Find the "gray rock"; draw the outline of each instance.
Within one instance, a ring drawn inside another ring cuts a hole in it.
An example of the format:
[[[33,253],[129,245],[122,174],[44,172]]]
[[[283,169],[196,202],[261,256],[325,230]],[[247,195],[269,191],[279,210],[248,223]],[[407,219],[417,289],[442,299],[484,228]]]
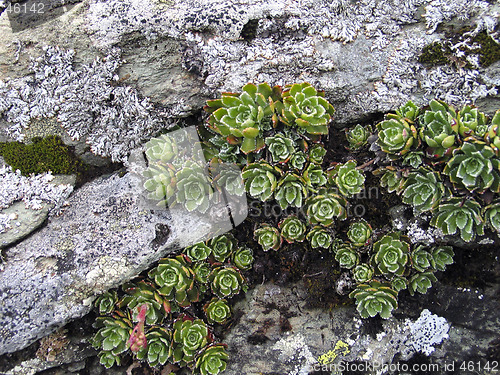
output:
[[[174,211],[152,211],[141,205],[142,184],[140,178],[130,172],[121,177],[117,174],[100,178],[82,187],[69,198],[69,206],[61,216],[50,218],[48,225],[19,244],[5,251],[6,264],[0,274],[0,294],[2,302],[0,306],[0,353],[13,352],[22,348],[62,326],[70,320],[83,316],[90,310],[93,296],[111,288],[116,287],[136,276],[160,258],[201,239],[210,228],[203,218]]]

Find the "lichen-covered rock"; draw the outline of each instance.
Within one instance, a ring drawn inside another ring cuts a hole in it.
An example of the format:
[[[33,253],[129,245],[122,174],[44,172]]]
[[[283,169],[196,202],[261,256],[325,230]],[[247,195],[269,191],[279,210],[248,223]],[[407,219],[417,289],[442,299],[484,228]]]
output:
[[[22,348],[75,318],[81,317],[90,310],[93,296],[131,279],[147,268],[159,258],[202,239],[211,226],[202,218],[177,211],[153,210],[141,203],[142,180],[131,172],[121,177],[117,174],[99,178],[76,191],[69,199],[69,206],[61,216],[51,218],[46,226],[16,246],[6,249],[3,269],[0,273],[0,353],[13,352]]]

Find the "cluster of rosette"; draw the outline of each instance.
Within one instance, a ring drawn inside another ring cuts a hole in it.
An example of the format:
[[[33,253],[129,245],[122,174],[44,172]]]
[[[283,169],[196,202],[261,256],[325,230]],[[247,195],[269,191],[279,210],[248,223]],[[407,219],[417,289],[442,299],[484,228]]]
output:
[[[108,368],[116,364],[121,364],[123,354],[130,353],[138,360],[145,361],[153,368],[170,363],[178,366],[191,368],[194,374],[218,374],[225,370],[228,357],[225,344],[216,342],[213,333],[213,326],[219,324],[226,324],[231,317],[231,309],[228,300],[242,291],[246,291],[246,281],[241,272],[250,268],[253,262],[253,252],[245,247],[239,247],[233,235],[225,234],[184,249],[183,254],[164,259],[141,280],[124,284],[121,291],[110,291],[103,294],[96,299],[96,306],[101,316],[97,318],[95,325],[98,330],[92,341],[93,346],[98,350],[101,363]],[[193,316],[194,309],[189,308],[194,304],[200,305],[203,316]]]

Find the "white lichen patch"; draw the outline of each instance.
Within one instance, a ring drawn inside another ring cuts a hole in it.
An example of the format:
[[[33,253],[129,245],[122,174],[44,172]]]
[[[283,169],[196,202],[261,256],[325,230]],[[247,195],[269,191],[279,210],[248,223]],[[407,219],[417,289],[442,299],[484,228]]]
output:
[[[46,204],[53,204],[52,213],[58,213],[73,190],[72,186],[68,184],[62,184],[58,185],[51,183],[54,177],[50,172],[38,175],[34,175],[29,177],[22,176],[19,171],[12,171],[12,167],[4,166],[0,168],[0,209],[6,208],[13,204],[15,201],[22,200],[27,208],[35,210],[41,209]]]
[[[445,318],[432,314],[429,310],[424,309],[419,317],[416,321],[409,324],[410,331],[411,333],[409,339],[406,343],[407,346],[411,346],[417,352],[423,353],[428,356],[435,351],[434,346],[440,344],[444,339],[448,338],[448,333],[450,325]]]
[[[312,367],[317,361],[311,352],[302,334],[293,334],[282,339],[275,343],[272,349],[280,351],[280,359],[292,365],[293,369],[287,375],[307,375],[312,371]]]

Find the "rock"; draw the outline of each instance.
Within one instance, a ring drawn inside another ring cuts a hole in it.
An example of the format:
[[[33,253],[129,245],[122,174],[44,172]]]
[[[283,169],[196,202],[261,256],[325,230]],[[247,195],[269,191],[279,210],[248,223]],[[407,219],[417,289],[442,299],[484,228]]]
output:
[[[201,239],[211,229],[206,219],[181,212],[160,210],[153,211],[141,204],[142,180],[131,172],[121,177],[117,174],[99,178],[81,188],[70,197],[69,206],[61,216],[51,218],[46,226],[19,244],[6,250],[4,269],[0,273],[0,294],[2,302],[0,309],[0,353],[13,352],[22,348],[62,326],[70,320],[83,316],[90,310],[93,297],[106,290],[116,287],[136,276],[160,258]]]

